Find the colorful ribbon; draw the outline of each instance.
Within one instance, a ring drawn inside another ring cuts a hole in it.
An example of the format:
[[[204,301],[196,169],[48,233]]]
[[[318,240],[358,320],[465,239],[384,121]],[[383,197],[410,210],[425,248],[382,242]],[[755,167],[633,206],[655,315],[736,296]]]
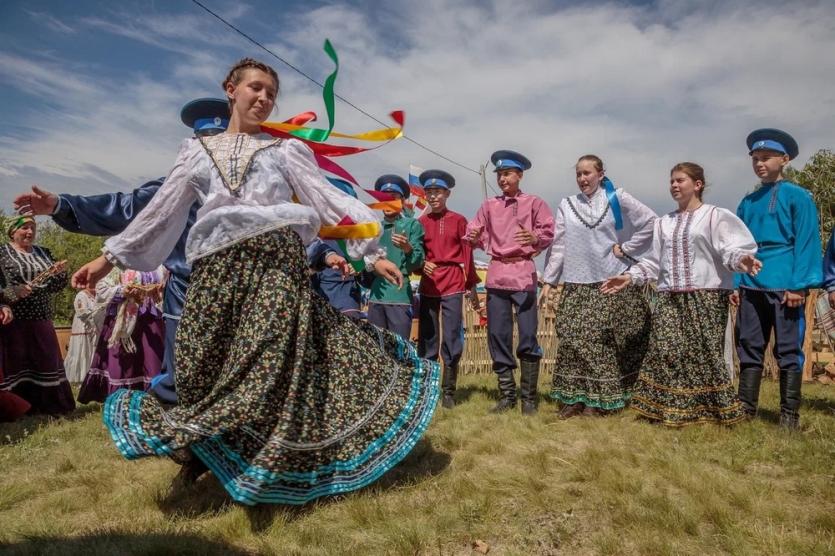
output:
[[[611,208],[615,223],[615,229],[620,231],[623,227],[623,225],[621,209],[619,201],[617,197],[615,187],[608,177],[604,177],[602,181],[602,185],[605,191]]]
[[[339,64],[337,55],[329,39],[325,39],[324,48],[326,53],[335,64],[335,70],[327,77],[323,90],[323,98],[328,116],[329,126],[327,130],[306,128],[299,129],[289,132],[294,136],[316,142],[323,142],[327,140],[333,129],[335,121],[334,85],[339,69]]]

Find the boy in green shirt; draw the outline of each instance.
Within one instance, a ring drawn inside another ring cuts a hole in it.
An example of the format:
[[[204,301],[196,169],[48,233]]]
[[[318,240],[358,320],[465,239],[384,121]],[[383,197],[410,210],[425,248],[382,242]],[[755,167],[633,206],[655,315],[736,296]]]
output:
[[[402,209],[384,208],[383,234],[380,240],[380,247],[386,249],[386,257],[400,269],[404,276],[401,288],[375,276],[371,286],[368,309],[368,318],[369,322],[398,334],[406,340],[410,339],[412,320],[412,291],[408,275],[422,268],[424,261],[424,231],[422,225],[415,219],[404,215]],[[408,199],[410,192],[408,182],[396,175],[388,174],[380,177],[375,183],[375,190],[390,194],[402,201]]]

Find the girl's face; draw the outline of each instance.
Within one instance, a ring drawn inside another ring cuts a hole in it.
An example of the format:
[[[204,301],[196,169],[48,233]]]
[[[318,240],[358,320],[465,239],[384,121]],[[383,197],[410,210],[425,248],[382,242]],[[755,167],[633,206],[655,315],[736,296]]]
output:
[[[703,189],[704,185],[702,181],[695,181],[688,175],[681,171],[676,171],[671,174],[670,181],[670,191],[672,198],[681,205],[686,205]]]
[[[604,172],[597,170],[593,161],[589,160],[580,160],[576,166],[576,182],[581,192],[587,196],[593,195],[597,190],[600,183],[604,176]]]
[[[497,172],[496,176],[498,185],[504,194],[511,196],[515,196],[519,190],[522,177],[522,173],[515,169],[504,169]]]
[[[780,152],[768,150],[758,150],[751,153],[752,167],[755,173],[763,183],[770,183],[778,180],[782,175],[782,171],[784,167],[789,161],[788,156]]]
[[[29,250],[34,243],[36,235],[36,224],[32,222],[28,222],[13,232],[11,240],[19,247]]]
[[[277,92],[276,84],[271,75],[261,70],[254,68],[248,68],[243,73],[243,77],[238,84],[228,83],[226,89],[227,96],[233,103],[233,115],[241,125],[250,127],[259,125],[269,117],[273,109]]]

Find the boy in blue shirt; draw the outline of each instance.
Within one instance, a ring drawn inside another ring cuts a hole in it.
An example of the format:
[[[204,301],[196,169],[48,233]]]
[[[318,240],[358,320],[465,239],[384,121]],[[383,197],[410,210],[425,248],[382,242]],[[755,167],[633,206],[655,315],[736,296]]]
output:
[[[783,178],[783,168],[798,155],[798,144],[788,133],[775,129],[759,129],[748,135],[747,142],[754,172],[762,182],[758,189],[744,197],[737,210],[737,214],[749,228],[758,244],[758,256],[763,262],[763,269],[757,276],[737,275],[739,298],[736,331],[740,368],[739,397],[745,411],[752,417],[756,414],[765,350],[772,328],[775,336],[774,352],[780,371],[780,425],[792,429],[799,428],[799,410],[804,357],[802,346],[805,334],[805,302],[808,289],[819,287],[822,280],[822,262],[817,209],[809,191]]]

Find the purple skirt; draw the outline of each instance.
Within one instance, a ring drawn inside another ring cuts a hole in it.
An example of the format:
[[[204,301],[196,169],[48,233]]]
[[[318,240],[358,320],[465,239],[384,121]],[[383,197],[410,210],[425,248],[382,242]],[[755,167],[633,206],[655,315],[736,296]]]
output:
[[[0,340],[2,344],[2,379],[0,390],[11,392],[22,398],[31,405],[30,413],[61,414],[71,412],[75,407],[70,385],[66,377],[57,337],[52,322],[48,320],[31,321],[15,320],[0,329]]]
[[[136,347],[135,352],[130,353],[119,344],[110,349],[107,345],[116,321],[116,310],[108,310],[94,354],[90,369],[81,386],[78,397],[79,403],[102,402],[112,393],[120,389],[147,390],[153,378],[159,374],[162,366],[164,347],[164,325],[162,316],[156,309],[140,312],[131,337]]]

